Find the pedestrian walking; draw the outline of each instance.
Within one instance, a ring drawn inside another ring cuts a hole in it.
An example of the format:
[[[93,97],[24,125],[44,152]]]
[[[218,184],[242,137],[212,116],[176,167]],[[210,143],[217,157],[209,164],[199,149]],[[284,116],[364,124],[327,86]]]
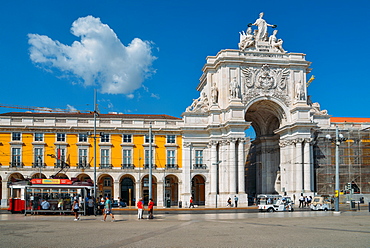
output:
[[[79,203],[78,198],[75,198],[73,204],[72,203],[72,207],[74,214],[75,218],[74,221],[76,221],[80,220],[79,213]]]
[[[106,218],[108,214],[112,217],[112,222],[114,222],[115,221],[114,216],[112,212],[111,203],[111,201],[107,195],[106,197],[104,209],[104,214],[103,221],[106,221]]]
[[[139,221],[141,219],[143,219],[143,215],[144,207],[142,200],[142,199],[141,197],[137,203],[138,213],[138,217]]]
[[[154,203],[152,198],[149,199],[148,208],[148,219],[153,219],[153,213]]]
[[[227,201],[227,207],[231,207],[231,198],[229,197]]]
[[[238,203],[238,198],[235,194],[234,199],[235,206],[237,209]]]
[[[194,209],[193,197],[190,197],[189,204],[190,202],[189,207],[189,208],[193,207]]]

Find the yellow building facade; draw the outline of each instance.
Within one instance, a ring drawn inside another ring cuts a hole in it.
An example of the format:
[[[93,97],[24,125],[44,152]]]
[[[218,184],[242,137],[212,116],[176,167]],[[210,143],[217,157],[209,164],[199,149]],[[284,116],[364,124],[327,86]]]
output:
[[[152,195],[158,206],[162,206],[169,200],[172,205],[178,205],[179,199],[179,188],[181,184],[182,152],[181,119],[165,115],[145,115],[103,114],[99,115],[94,124],[93,114],[69,113],[58,114],[46,113],[7,113],[0,115],[0,173],[2,206],[5,206],[10,193],[8,183],[17,180],[39,178],[66,178],[83,182],[88,181],[93,182],[96,176],[97,188],[97,195],[107,195],[115,199],[121,199],[129,205],[134,205],[137,199],[143,197],[147,202],[149,193],[148,183],[149,163],[149,132],[150,126],[152,131],[152,180],[153,184]],[[94,125],[96,128],[96,134],[94,137]]]

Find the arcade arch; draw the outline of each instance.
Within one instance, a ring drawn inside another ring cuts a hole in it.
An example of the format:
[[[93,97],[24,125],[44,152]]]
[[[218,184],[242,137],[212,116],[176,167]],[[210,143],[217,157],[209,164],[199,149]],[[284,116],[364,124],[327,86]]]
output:
[[[165,205],[167,200],[171,200],[170,201],[171,206],[177,206],[178,204],[178,177],[174,175],[167,175],[165,178]]]
[[[196,205],[205,205],[205,180],[203,176],[201,175],[195,175],[192,179],[192,183],[191,194],[193,198],[195,206]]]
[[[87,182],[91,181],[91,180],[90,176],[84,173],[80,174],[76,177],[80,182]]]
[[[284,109],[276,102],[269,100],[260,100],[252,103],[247,109],[245,116],[245,120],[251,123],[251,125],[255,131],[256,138],[252,142],[247,156],[246,189],[246,193],[253,195],[261,193],[276,193],[280,190],[275,188],[275,186],[279,179],[280,151],[279,142],[280,136],[274,132],[280,127],[286,116]]]
[[[113,195],[114,190],[113,183],[113,178],[108,174],[104,174],[99,176],[97,186],[98,184],[98,190],[99,194],[103,196],[108,196],[110,199]]]
[[[122,201],[125,202],[129,206],[135,206],[135,180],[133,176],[129,175],[125,175],[121,178],[120,185],[120,196]]]
[[[40,173],[36,173],[32,175],[31,178],[32,179],[47,179],[47,178],[44,174]]]
[[[146,205],[149,201],[149,175],[145,175],[142,180],[142,194],[144,202]],[[154,176],[152,176],[152,197],[154,202],[157,203],[157,178]]]

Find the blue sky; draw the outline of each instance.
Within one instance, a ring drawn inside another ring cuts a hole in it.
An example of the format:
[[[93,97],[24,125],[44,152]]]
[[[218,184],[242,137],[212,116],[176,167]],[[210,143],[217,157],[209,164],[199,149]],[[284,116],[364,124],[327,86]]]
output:
[[[170,1],[166,0],[150,1],[68,1],[14,1],[1,1],[0,16],[0,46],[1,104],[84,110],[93,110],[93,88],[98,88],[99,109],[103,113],[113,112],[155,114],[166,114],[179,117],[199,94],[196,90],[206,57],[216,55],[221,49],[238,49],[239,32],[246,29],[247,24],[256,20],[262,10],[267,23],[278,24],[278,38],[284,39],[284,50],[307,54],[306,59],[311,62],[312,73],[316,78],[308,89],[313,101],[320,103],[322,109],[327,109],[329,114],[338,117],[370,117],[369,96],[370,21],[369,16],[370,0],[350,1],[207,1]],[[90,55],[96,60],[92,68],[85,65]],[[0,112],[19,111],[16,109],[0,108]],[[46,58],[39,53],[48,51],[51,55]],[[83,56],[78,56],[79,47],[83,48]]]

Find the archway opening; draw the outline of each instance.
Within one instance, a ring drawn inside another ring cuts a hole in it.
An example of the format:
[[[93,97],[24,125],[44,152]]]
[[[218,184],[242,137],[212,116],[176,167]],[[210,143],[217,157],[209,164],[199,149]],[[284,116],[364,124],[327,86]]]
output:
[[[201,205],[201,206],[205,205],[205,179],[200,175],[195,175],[192,180],[192,184],[191,193],[194,200],[194,204],[197,205]]]
[[[42,174],[38,173],[36,173],[32,175],[31,178],[32,179],[47,179],[47,178],[44,174],[40,173]]]
[[[177,176],[173,175],[167,175],[165,179],[165,187],[164,196],[165,202],[166,204],[167,200],[170,200],[170,205],[173,206],[177,206],[178,204],[178,180]]]
[[[121,201],[125,202],[127,205],[128,206],[135,206],[135,184],[134,180],[131,176],[125,175],[127,176],[124,176],[120,183],[121,189],[120,195]]]
[[[271,194],[279,192],[280,188],[277,186],[279,178],[280,152],[279,142],[280,136],[274,133],[279,128],[281,123],[285,117],[284,111],[280,105],[270,100],[262,100],[253,103],[247,110],[245,116],[245,120],[251,123],[255,134],[255,138],[251,140],[246,159],[246,191],[249,195],[254,196],[257,194],[266,193]]]
[[[110,175],[106,174],[102,175],[101,175],[98,180],[98,189],[99,195],[102,195],[103,197],[107,196],[111,199],[112,199],[114,190],[113,189],[113,179]]]
[[[142,194],[144,202],[144,204],[147,204],[149,201],[149,175],[145,175],[142,180]],[[156,177],[152,176],[152,197],[155,204],[157,203],[157,181]]]

